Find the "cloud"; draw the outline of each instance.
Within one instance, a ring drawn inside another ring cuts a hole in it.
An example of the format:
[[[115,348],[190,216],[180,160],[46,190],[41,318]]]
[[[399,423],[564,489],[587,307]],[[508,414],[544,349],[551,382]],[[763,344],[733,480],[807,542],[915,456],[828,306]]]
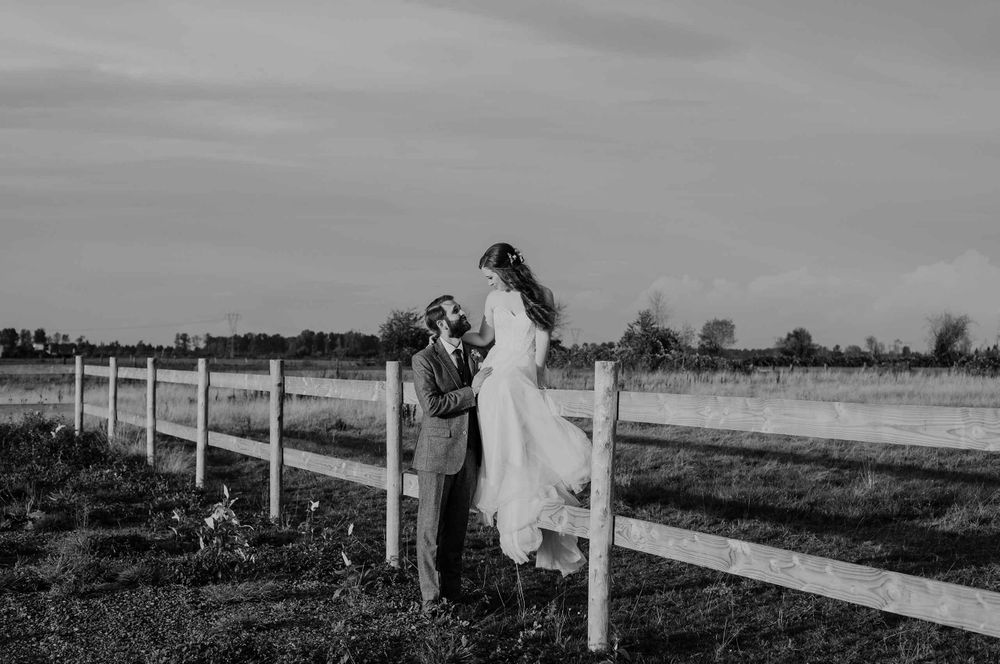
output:
[[[490,0],[424,0],[424,4],[452,11],[473,14],[528,29],[555,41],[598,51],[622,55],[698,60],[714,58],[730,54],[738,50],[737,43],[703,30],[698,30],[682,23],[653,16],[643,16],[610,10],[611,4],[600,4],[601,10],[588,9],[580,2],[556,2],[540,3],[529,0],[507,0],[501,3]]]
[[[831,274],[813,274],[806,266],[794,270],[778,274],[761,276],[750,281],[746,288],[746,294],[752,298],[781,299],[787,300],[797,298],[817,297],[840,298],[864,289],[862,284]]]
[[[925,317],[944,311],[969,315],[989,330],[996,322],[996,318],[1000,313],[1000,300],[997,296],[997,289],[1000,284],[1000,267],[979,251],[970,249],[951,261],[942,261],[920,266],[899,276],[886,292],[880,295],[873,303],[873,309],[877,312],[895,315],[921,315]]]
[[[566,304],[569,312],[577,310],[602,311],[612,304],[613,299],[606,291],[598,289],[589,289],[572,293],[566,300]]]
[[[1000,279],[1000,267],[979,251],[971,249],[952,260],[918,266],[908,271],[879,276],[856,276],[804,266],[780,273],[761,275],[742,283],[722,279],[704,280],[688,275],[659,277],[640,293],[634,302],[635,309],[648,307],[649,294],[661,292],[671,311],[670,325],[688,321],[697,324],[714,317],[733,318],[741,342],[749,346],[768,346],[774,338],[797,326],[808,327],[818,342],[826,345],[859,343],[871,333],[883,340],[899,339],[918,348],[926,335],[926,317],[945,311],[968,315],[979,324],[974,333],[984,340],[992,340],[1000,319],[1000,301],[995,295]]]

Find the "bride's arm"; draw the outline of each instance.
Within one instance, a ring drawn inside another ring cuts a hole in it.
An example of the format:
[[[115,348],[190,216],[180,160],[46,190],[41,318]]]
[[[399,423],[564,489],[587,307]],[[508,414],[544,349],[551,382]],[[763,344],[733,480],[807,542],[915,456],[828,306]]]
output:
[[[493,318],[493,301],[491,292],[486,301],[484,315],[479,332],[468,332],[462,336],[463,342],[480,347],[485,347],[494,341],[495,337],[495,331],[492,324]]]
[[[545,365],[549,348],[551,334],[551,330],[536,329],[535,345],[536,382],[539,388],[544,389],[547,387],[545,372]]]

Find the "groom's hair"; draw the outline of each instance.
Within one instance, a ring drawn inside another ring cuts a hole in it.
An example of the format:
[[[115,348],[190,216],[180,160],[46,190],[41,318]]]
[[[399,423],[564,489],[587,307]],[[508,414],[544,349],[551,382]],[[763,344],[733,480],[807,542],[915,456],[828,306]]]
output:
[[[445,318],[447,314],[441,305],[444,302],[455,299],[452,295],[440,295],[427,305],[424,316],[426,328],[434,333],[439,333],[437,322]]]

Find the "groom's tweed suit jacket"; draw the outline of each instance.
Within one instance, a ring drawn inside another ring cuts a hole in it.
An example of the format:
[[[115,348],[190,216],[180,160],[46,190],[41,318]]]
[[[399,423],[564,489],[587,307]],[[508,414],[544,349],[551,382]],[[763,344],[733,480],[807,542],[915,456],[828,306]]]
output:
[[[464,385],[456,366],[443,347],[439,339],[432,344],[417,353],[412,358],[415,391],[423,413],[412,465],[414,470],[451,474],[455,474],[461,469],[468,449],[472,446],[477,459],[481,459],[481,441],[478,428],[478,421],[475,416],[476,398],[471,387]],[[468,346],[463,344],[465,351],[465,361],[471,375],[475,375],[476,369],[470,362]]]

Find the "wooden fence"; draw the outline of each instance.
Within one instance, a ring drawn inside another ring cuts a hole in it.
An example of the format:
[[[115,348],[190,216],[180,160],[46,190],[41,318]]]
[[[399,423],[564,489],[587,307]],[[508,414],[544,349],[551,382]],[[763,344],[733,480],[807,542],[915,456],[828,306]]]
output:
[[[860,605],[993,636],[1000,636],[1000,593],[928,579],[614,515],[613,510],[615,421],[640,422],[877,443],[1000,451],[1000,409],[855,404],[793,400],[703,396],[617,391],[617,365],[609,362],[596,363],[594,391],[548,390],[563,416],[594,418],[591,508],[562,506],[545,511],[538,520],[540,527],[591,539],[588,608],[588,643],[593,651],[608,648],[608,609],[613,545]],[[197,371],[158,370],[154,359],[148,360],[146,369],[119,368],[113,358],[107,367],[84,365],[82,356],[75,359],[75,427],[82,431],[84,414],[106,419],[110,437],[119,421],[147,429],[147,462],[156,467],[156,432],[196,443],[196,484],[205,483],[205,452],[209,445],[270,462],[270,515],[276,519],[281,510],[281,479],[283,466],[298,468],[387,491],[386,561],[399,565],[401,495],[418,497],[416,476],[401,470],[401,405],[417,403],[412,383],[402,384],[399,363],[387,362],[385,381],[361,381],[284,376],[282,360],[271,361],[270,376],[209,372],[206,360],[200,360]],[[282,447],[283,396],[288,394],[386,403],[386,468]],[[270,392],[270,443],[263,443],[208,430],[208,391],[210,387]],[[155,419],[156,384],[166,382],[198,386],[197,429]],[[117,412],[118,379],[146,381],[147,411],[145,417]],[[108,377],[108,408],[83,404],[83,376]]]

